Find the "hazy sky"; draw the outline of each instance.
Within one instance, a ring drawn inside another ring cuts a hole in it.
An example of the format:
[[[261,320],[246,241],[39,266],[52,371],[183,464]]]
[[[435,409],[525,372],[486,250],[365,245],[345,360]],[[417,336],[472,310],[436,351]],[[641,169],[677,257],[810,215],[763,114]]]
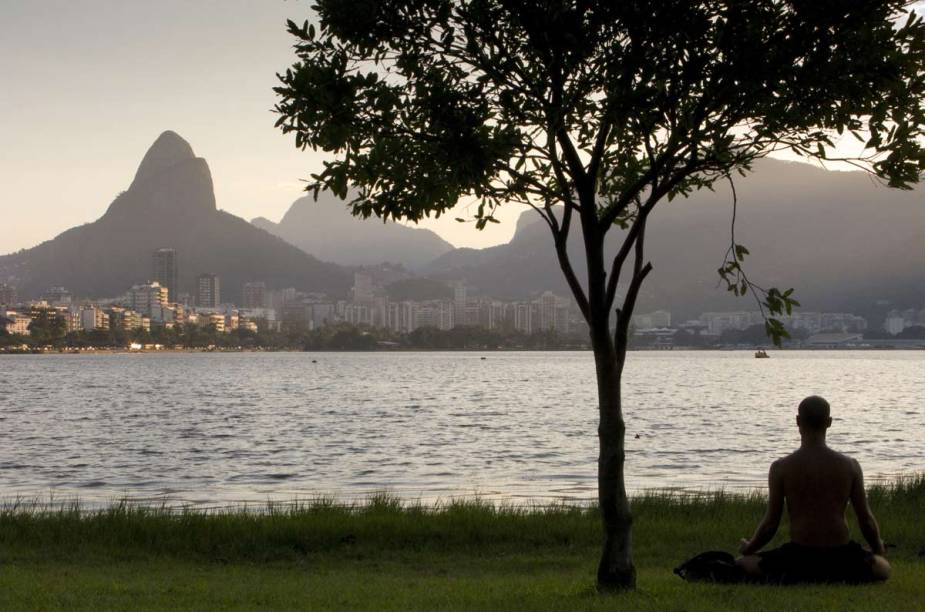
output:
[[[211,166],[219,208],[248,219],[261,215],[277,221],[301,192],[300,180],[321,167],[321,156],[296,150],[291,140],[273,127],[275,73],[286,68],[294,58],[284,19],[300,21],[310,16],[310,0],[0,0],[0,241],[0,254],[32,246],[73,226],[98,219],[118,192],[127,188],[145,151],[161,132],[170,128],[182,135]],[[425,224],[457,246],[486,246],[509,240],[521,209],[511,206],[499,216],[505,222],[480,232],[452,220],[458,213]]]
[[[283,70],[294,60],[290,37],[285,30],[286,17],[300,21],[310,16],[310,0],[0,0],[0,211],[0,254],[30,247],[69,228],[99,218],[118,192],[127,188],[145,151],[161,132],[170,128],[183,136],[211,167],[219,207],[247,219],[261,215],[277,221],[301,193],[301,180],[320,168],[320,155],[296,150],[291,140],[273,127],[275,72]],[[509,240],[514,224],[494,225],[483,233],[452,221],[453,214],[429,225],[456,245],[481,246]]]

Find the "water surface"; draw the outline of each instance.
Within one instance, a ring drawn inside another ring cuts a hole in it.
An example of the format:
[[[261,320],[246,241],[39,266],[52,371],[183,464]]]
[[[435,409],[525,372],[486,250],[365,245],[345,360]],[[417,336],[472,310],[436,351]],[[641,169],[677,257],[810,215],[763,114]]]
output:
[[[324,494],[348,499],[386,489],[407,498],[430,500],[474,493],[508,500],[590,499],[596,491],[596,406],[592,356],[585,352],[422,352],[414,353],[193,353],[0,356],[0,497],[78,498],[100,504],[125,496],[167,499],[173,503],[216,504],[302,499]],[[796,404],[807,394],[824,394],[834,407],[830,444],[859,458],[871,480],[925,469],[925,352],[899,351],[774,352],[771,359],[756,360],[747,352],[631,352],[626,374],[627,480],[632,491],[655,488],[731,488],[764,486],[768,463],[799,444],[794,418]]]

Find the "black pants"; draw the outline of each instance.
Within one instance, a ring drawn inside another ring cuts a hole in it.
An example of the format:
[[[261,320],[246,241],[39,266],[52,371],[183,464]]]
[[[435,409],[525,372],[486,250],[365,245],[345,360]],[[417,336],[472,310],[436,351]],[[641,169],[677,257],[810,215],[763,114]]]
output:
[[[767,581],[789,584],[804,582],[836,582],[859,583],[877,581],[872,571],[872,553],[856,542],[852,541],[845,545],[833,547],[810,547],[792,543],[758,554],[761,558],[759,566]]]

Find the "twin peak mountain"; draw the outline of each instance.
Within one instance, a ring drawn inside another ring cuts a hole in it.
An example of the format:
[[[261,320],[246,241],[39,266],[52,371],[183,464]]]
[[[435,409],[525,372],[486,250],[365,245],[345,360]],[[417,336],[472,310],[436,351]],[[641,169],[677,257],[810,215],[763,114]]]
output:
[[[349,269],[323,260],[269,232],[217,208],[211,174],[206,160],[196,156],[190,144],[173,131],[162,132],[144,156],[128,189],[117,196],[100,219],[71,229],[31,249],[0,257],[0,280],[13,279],[23,297],[37,297],[52,286],[63,286],[80,296],[115,296],[152,276],[152,252],[160,248],[174,248],[179,254],[181,290],[190,291],[197,276],[208,271],[222,278],[223,295],[236,301],[244,283],[259,280],[274,288],[293,287],[345,297],[353,278]],[[375,226],[386,235],[383,251],[409,250],[406,232],[423,234],[410,241],[411,247],[424,246],[414,257],[429,260],[453,248],[432,233],[391,224],[362,223],[351,218],[343,202],[313,203],[310,198],[301,198],[286,215],[300,221],[316,214],[314,233],[321,233],[329,243],[314,251],[318,255],[333,254],[333,242],[348,256],[330,258],[345,264],[380,263],[349,256],[353,253],[373,253],[360,227],[376,235]],[[285,235],[292,224],[263,222],[275,234]],[[347,228],[344,219],[350,222],[349,231],[332,231],[332,226]]]

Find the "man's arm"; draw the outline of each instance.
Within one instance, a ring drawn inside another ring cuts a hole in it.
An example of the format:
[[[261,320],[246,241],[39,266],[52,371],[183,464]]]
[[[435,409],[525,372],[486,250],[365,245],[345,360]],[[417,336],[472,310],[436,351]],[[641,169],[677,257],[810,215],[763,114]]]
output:
[[[881,537],[878,524],[869,506],[864,485],[863,474],[860,465],[856,460],[852,460],[855,472],[852,487],[850,499],[860,529],[871,550],[874,554],[883,555],[887,552]]]
[[[743,540],[740,549],[741,555],[750,555],[757,552],[773,538],[779,526],[782,515],[784,502],[783,477],[779,462],[775,461],[771,466],[769,472],[769,484],[768,507],[765,515],[750,540]]]

